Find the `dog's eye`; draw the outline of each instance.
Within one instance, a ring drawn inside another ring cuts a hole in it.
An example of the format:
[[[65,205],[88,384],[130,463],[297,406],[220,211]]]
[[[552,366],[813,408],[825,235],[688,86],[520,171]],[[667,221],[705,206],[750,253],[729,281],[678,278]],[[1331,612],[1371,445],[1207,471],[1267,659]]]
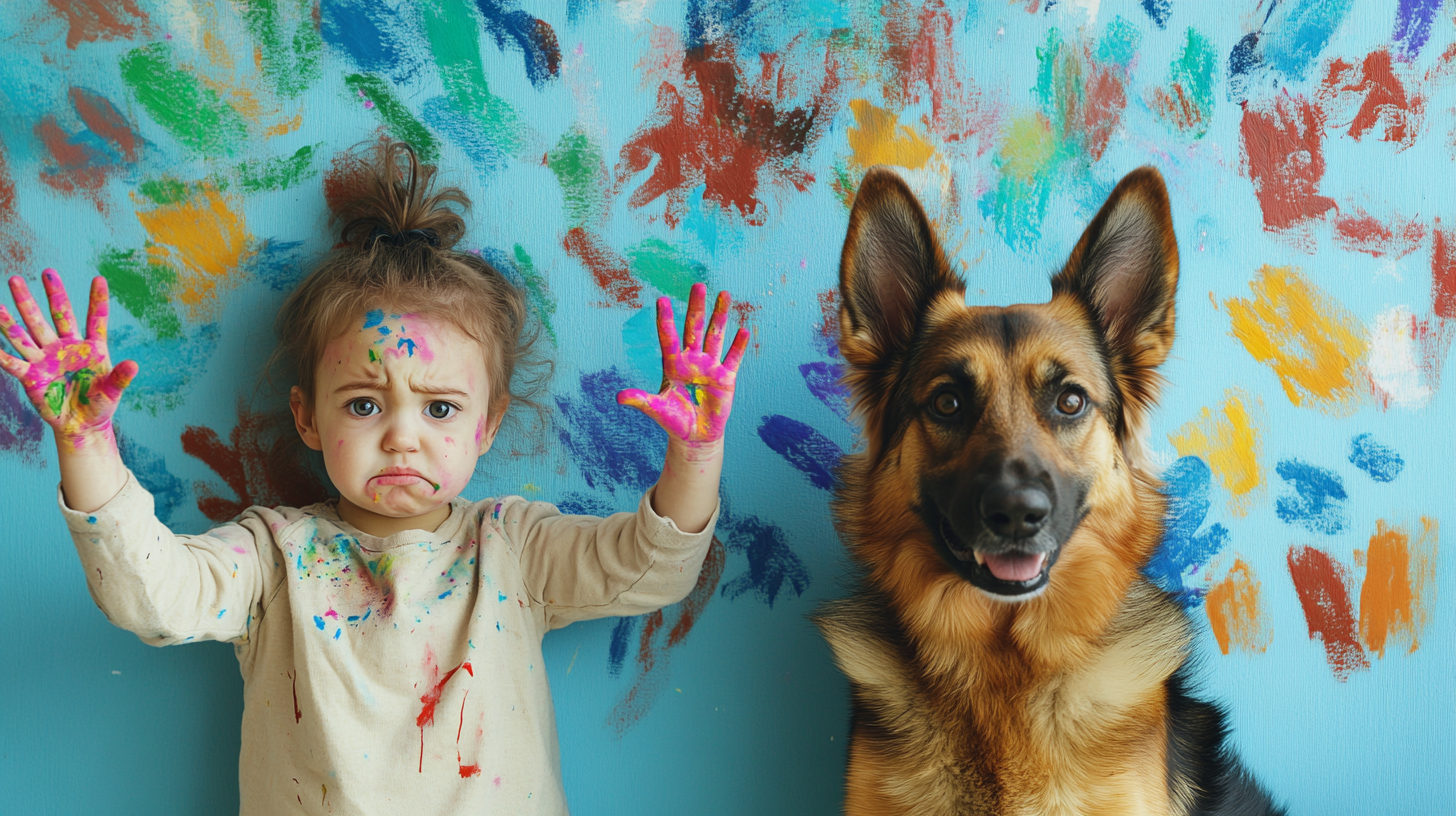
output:
[[[943,391],[936,394],[932,401],[932,410],[938,415],[942,417],[950,417],[956,414],[960,408],[960,404],[958,396],[953,391]]]
[[[1059,412],[1067,416],[1074,416],[1082,412],[1086,404],[1086,397],[1079,389],[1069,389],[1061,393],[1057,400],[1056,406]]]

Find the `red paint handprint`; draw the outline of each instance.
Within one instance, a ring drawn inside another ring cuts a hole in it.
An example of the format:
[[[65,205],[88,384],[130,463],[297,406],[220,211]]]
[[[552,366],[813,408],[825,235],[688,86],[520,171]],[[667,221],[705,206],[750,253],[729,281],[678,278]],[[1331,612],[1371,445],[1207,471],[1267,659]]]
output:
[[[720,441],[731,409],[737,371],[746,348],[749,332],[743,328],[739,329],[725,357],[720,362],[731,299],[726,291],[719,293],[705,336],[703,331],[706,294],[706,285],[699,283],[692,287],[685,325],[686,345],[680,342],[670,301],[666,296],[657,300],[658,332],[663,354],[664,382],[659,394],[650,394],[640,389],[626,389],[617,394],[618,403],[638,408],[659,424],[672,436],[695,448]]]
[[[0,352],[0,367],[17,378],[41,417],[56,430],[57,439],[77,450],[96,438],[110,438],[112,418],[122,394],[139,369],[135,362],[125,361],[112,368],[106,342],[106,326],[109,309],[107,281],[101,277],[93,279],[84,338],[77,336],[73,309],[57,271],[47,268],[43,273],[43,281],[55,326],[52,331],[21,277],[10,277],[10,289],[25,327],[20,326],[5,307],[0,304],[0,327],[20,357]]]

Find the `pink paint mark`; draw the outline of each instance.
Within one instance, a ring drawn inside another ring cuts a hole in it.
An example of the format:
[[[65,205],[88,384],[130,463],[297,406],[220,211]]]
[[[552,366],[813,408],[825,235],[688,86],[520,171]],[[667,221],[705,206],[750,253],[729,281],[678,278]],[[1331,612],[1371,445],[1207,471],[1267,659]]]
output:
[[[324,613],[323,617],[330,618],[338,619],[339,617],[338,613],[331,608],[325,613]]]

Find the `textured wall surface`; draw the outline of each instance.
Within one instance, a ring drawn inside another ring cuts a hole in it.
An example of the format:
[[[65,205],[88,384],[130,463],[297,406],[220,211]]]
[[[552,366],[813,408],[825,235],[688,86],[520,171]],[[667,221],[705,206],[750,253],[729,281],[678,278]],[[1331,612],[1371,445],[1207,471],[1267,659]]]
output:
[[[1236,742],[1258,774],[1299,814],[1444,814],[1456,803],[1456,587],[1441,527],[1450,523],[1454,409],[1441,384],[1456,327],[1456,7],[1438,0],[1012,0],[885,3],[856,0],[570,0],[23,0],[0,5],[0,260],[33,283],[53,265],[77,294],[96,273],[111,279],[115,354],[142,364],[119,418],[126,456],[175,530],[195,533],[251,504],[306,501],[309,480],[272,476],[262,467],[280,397],[259,383],[280,299],[332,242],[324,201],[350,179],[342,150],[384,132],[409,141],[476,199],[467,245],[522,281],[557,361],[545,431],[518,429],[483,460],[468,497],[518,493],[600,513],[630,508],[661,462],[662,433],[611,399],[617,389],[660,379],[649,305],[660,292],[682,297],[693,279],[732,290],[754,335],[730,432],[720,542],[691,598],[656,615],[573,626],[546,639],[569,794],[579,814],[804,814],[838,809],[848,713],[846,687],[805,615],[821,600],[843,594],[848,567],[826,509],[836,459],[856,438],[837,379],[834,284],[848,205],[867,166],[896,165],[924,200],[977,304],[1038,301],[1089,217],[1124,172],[1150,162],[1167,178],[1183,258],[1178,335],[1151,444],[1166,465],[1170,532],[1148,574],[1183,600],[1196,623],[1207,694],[1231,705]],[[9,379],[0,383],[0,546],[7,578],[0,609],[0,811],[219,815],[235,811],[241,680],[229,648],[212,643],[156,651],[110,625],[92,604],[53,499],[57,475],[50,436]]]

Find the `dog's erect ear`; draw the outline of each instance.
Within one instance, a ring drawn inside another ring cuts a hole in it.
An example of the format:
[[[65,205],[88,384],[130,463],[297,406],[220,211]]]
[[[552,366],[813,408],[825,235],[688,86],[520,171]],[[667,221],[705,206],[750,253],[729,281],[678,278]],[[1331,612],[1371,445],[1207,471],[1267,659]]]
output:
[[[1114,377],[1128,412],[1138,415],[1156,402],[1159,380],[1155,370],[1166,358],[1174,340],[1175,302],[1179,263],[1167,192],[1159,172],[1150,166],[1130,172],[1116,187],[1077,243],[1064,269],[1052,281],[1054,296],[1069,295],[1083,302],[1100,328],[1112,360]]]
[[[886,362],[904,348],[914,334],[917,320],[936,296],[951,290],[964,299],[964,284],[951,272],[923,210],[908,186],[894,172],[876,167],[868,172],[857,191],[842,252],[840,270],[841,310],[841,350],[848,362],[862,367]]]

